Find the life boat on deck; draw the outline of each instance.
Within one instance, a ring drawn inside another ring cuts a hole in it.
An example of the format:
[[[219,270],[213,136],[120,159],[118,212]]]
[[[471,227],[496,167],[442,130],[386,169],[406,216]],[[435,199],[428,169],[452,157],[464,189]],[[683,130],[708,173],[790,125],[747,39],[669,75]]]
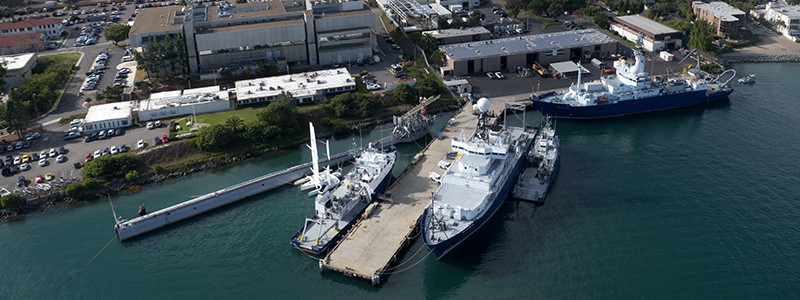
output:
[[[597,103],[607,103],[609,99],[607,97],[603,96],[599,97],[596,100]]]

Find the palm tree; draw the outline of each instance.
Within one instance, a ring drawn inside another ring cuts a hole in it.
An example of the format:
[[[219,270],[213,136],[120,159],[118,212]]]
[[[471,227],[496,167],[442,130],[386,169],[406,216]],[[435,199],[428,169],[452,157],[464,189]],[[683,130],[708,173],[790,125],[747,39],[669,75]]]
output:
[[[244,123],[242,119],[241,119],[237,116],[230,116],[226,121],[226,125],[230,127],[231,127],[232,130],[234,135],[236,134],[237,128],[240,128]]]

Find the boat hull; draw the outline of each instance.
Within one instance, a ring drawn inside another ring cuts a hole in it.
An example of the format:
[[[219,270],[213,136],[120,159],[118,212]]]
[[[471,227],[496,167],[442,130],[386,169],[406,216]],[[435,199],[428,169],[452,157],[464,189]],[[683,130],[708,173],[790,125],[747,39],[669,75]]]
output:
[[[524,156],[520,156],[517,160],[508,177],[484,214],[474,221],[469,226],[459,233],[448,239],[434,244],[430,242],[427,232],[427,226],[421,225],[423,240],[432,250],[437,259],[441,259],[443,257],[461,243],[467,239],[488,221],[499,209],[502,205],[504,201],[509,195],[518,175],[522,168],[524,161]],[[422,216],[421,224],[428,224],[431,211],[431,207],[429,204]],[[526,153],[530,145],[530,140],[527,146],[522,153]]]
[[[353,217],[347,222],[345,226],[340,227],[340,230],[330,239],[326,242],[318,244],[306,243],[300,241],[303,229],[308,227],[309,222],[317,222],[317,216],[314,216],[311,220],[307,220],[305,224],[301,228],[290,240],[290,244],[295,248],[301,251],[317,255],[320,255],[326,252],[331,246],[336,244],[352,226],[370,203],[358,203],[359,207],[357,209],[358,213],[353,215]],[[388,185],[391,176],[391,172],[388,172],[384,178],[380,182],[371,196],[371,200],[374,200]]]
[[[639,99],[621,101],[614,103],[601,104],[582,106],[572,106],[568,104],[532,99],[533,103],[540,111],[543,115],[557,118],[580,119],[610,118],[635,114],[665,110],[694,105],[713,101],[723,99],[732,93],[734,89],[728,89],[709,94],[704,91],[695,91],[677,94],[671,94]]]

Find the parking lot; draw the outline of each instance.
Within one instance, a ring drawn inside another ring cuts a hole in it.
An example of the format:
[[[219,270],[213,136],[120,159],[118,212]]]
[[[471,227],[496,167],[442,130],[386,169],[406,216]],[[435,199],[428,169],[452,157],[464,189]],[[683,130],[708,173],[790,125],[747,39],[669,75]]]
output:
[[[161,137],[169,134],[168,126],[164,125],[159,128],[149,130],[145,127],[134,127],[124,130],[122,135],[89,142],[85,142],[83,138],[78,138],[65,141],[63,135],[70,125],[60,126],[58,132],[42,132],[40,138],[31,141],[30,147],[0,154],[4,160],[6,155],[12,156],[12,160],[17,156],[21,157],[25,154],[38,153],[52,149],[58,149],[63,146],[66,151],[66,160],[60,163],[56,162],[56,158],[48,156],[46,166],[39,166],[38,161],[29,162],[30,169],[12,175],[6,174],[0,178],[0,188],[5,188],[11,191],[24,191],[25,187],[17,187],[17,176],[24,176],[29,190],[35,190],[39,187],[33,181],[37,175],[52,174],[56,182],[60,182],[61,177],[67,179],[80,176],[81,172],[73,167],[74,162],[84,163],[86,154],[92,154],[97,150],[103,151],[103,149],[124,144],[131,148],[131,152],[136,150],[137,141],[144,140],[147,149],[153,146],[155,137]]]

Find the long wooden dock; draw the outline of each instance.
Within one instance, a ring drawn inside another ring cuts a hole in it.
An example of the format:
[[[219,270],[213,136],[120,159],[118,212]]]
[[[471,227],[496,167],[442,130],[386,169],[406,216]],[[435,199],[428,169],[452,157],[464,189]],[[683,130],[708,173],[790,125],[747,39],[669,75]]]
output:
[[[446,153],[451,152],[450,137],[460,135],[463,130],[465,135],[471,135],[477,125],[477,117],[473,115],[471,105],[467,104],[454,118],[454,122],[446,126],[441,132],[445,138],[434,140],[416,156],[409,166],[387,190],[386,195],[369,216],[361,219],[326,257],[320,261],[320,268],[338,271],[347,276],[360,277],[371,281],[374,286],[380,282],[381,276],[387,273],[387,269],[394,260],[415,231],[419,220],[430,200],[431,196],[439,186],[428,177],[431,172],[444,173],[436,164],[445,158]],[[501,113],[505,103],[500,99],[491,101],[491,110]]]

